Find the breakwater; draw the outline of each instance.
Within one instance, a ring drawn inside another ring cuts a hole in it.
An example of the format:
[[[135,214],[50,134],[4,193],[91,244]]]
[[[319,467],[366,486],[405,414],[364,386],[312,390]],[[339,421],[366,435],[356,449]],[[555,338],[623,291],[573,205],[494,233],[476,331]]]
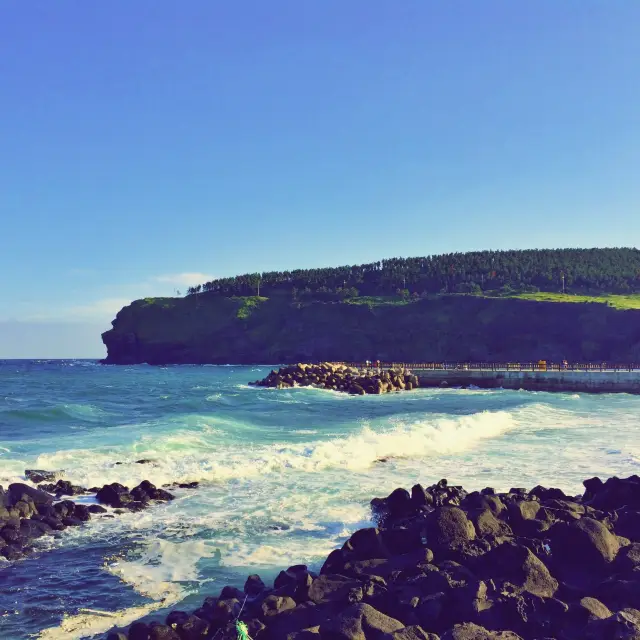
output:
[[[610,366],[605,363],[566,364],[522,363],[513,364],[423,363],[386,363],[382,366],[397,370],[410,371],[418,380],[418,386],[447,388],[464,387],[519,389],[535,391],[603,393],[623,393],[640,394],[640,366],[632,364]],[[352,363],[342,363],[354,367],[362,367],[367,365]]]
[[[319,388],[349,393],[353,395],[379,394],[397,391],[410,391],[418,386],[418,378],[407,370],[392,368],[385,370],[378,369],[374,370],[368,366],[361,368],[345,366],[341,364],[323,363],[316,365],[300,363],[290,367],[281,367],[278,371],[274,370],[264,379],[248,383],[252,386],[259,386],[283,389],[299,386]]]
[[[610,393],[625,393],[640,394],[640,371],[486,371],[443,370],[439,371],[413,370],[419,379],[420,387],[467,387],[476,386],[482,388],[522,389],[536,391]]]

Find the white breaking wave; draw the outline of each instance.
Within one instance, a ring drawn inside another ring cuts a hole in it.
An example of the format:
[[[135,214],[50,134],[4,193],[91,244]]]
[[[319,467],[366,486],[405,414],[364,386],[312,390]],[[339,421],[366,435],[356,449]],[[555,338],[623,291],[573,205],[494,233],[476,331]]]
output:
[[[38,634],[38,640],[78,640],[106,633],[115,626],[126,626],[153,612],[177,603],[179,600],[160,601],[112,612],[83,609],[80,614],[72,615],[64,614],[63,619],[59,626],[45,629]]]
[[[196,567],[200,559],[215,556],[215,549],[205,541],[190,541],[174,542],[158,539],[153,539],[146,542],[146,547],[136,560],[123,559],[111,563],[106,569],[140,594],[151,598],[154,602],[117,611],[83,610],[77,615],[65,615],[59,626],[47,629],[40,633],[39,640],[77,640],[106,632],[115,626],[125,626],[157,610],[169,607],[179,602],[189,593],[182,583],[198,581],[200,577]]]
[[[485,412],[456,417],[436,416],[414,421],[395,420],[392,427],[380,430],[365,425],[359,432],[349,436],[304,443],[281,443],[254,445],[249,443],[221,444],[216,436],[218,432],[213,426],[208,432],[181,430],[154,438],[147,436],[136,443],[134,453],[113,448],[69,450],[40,455],[33,465],[37,468],[65,470],[65,478],[85,486],[96,486],[113,481],[132,486],[147,478],[158,485],[184,481],[228,481],[290,471],[314,473],[333,468],[355,471],[365,471],[381,458],[423,457],[450,454],[471,449],[484,439],[495,438],[516,427],[517,423],[512,414],[505,411]],[[153,464],[134,464],[137,458],[151,459]],[[126,463],[114,465],[124,458]]]

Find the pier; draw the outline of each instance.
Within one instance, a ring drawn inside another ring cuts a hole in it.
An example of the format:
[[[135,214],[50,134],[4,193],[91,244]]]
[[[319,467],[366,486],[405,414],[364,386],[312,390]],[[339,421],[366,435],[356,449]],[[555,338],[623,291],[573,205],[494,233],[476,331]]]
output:
[[[640,364],[578,363],[548,363],[540,361],[527,363],[398,363],[380,362],[380,368],[407,370],[418,377],[420,387],[454,388],[459,387],[498,388],[519,390],[562,392],[611,393],[640,394]],[[340,363],[361,368],[375,368],[379,363]]]

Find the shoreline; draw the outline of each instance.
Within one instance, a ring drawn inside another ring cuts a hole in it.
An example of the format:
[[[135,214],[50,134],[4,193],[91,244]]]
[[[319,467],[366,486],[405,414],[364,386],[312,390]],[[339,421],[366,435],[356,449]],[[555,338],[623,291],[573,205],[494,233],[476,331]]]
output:
[[[106,635],[107,640],[173,640],[196,639],[237,640],[237,623],[243,622],[252,640],[539,640],[543,638],[603,640],[640,638],[640,476],[586,480],[582,496],[568,496],[560,489],[538,486],[529,491],[518,487],[502,494],[488,488],[470,493],[443,480],[430,487],[398,488],[385,498],[374,498],[370,503],[377,526],[356,531],[342,547],[331,552],[317,575],[302,564],[283,569],[269,588],[258,575],[249,575],[242,589],[226,585],[216,597],[210,596],[193,612],[175,610],[169,613],[164,624],[136,622],[126,630],[114,629]]]
[[[25,477],[37,486],[32,486],[21,482],[10,484],[6,491],[0,484],[0,556],[9,562],[23,559],[38,549],[33,547],[33,541],[48,535],[56,535],[67,528],[81,526],[93,517],[110,518],[128,511],[141,511],[155,503],[174,501],[175,496],[162,488],[158,488],[146,479],[131,490],[121,484],[113,483],[89,489],[73,485],[68,481],[57,479],[58,473],[38,470],[25,470]],[[88,497],[95,497],[96,503],[75,502],[69,498],[77,496]],[[198,483],[176,485],[182,488],[195,488]]]

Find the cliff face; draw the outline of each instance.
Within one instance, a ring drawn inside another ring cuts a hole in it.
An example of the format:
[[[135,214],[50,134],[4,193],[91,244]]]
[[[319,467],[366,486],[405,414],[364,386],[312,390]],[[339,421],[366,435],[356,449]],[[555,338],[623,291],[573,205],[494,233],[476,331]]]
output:
[[[521,361],[543,359],[551,360],[627,362],[640,360],[640,310],[616,310],[603,304],[549,303],[512,299],[492,299],[470,296],[447,296],[399,305],[368,306],[359,304],[314,302],[304,305],[292,304],[289,298],[228,298],[205,294],[183,298],[157,298],[136,301],[119,312],[111,329],[101,336],[109,352],[105,362],[114,364],[229,363],[246,364],[379,359],[385,361]]]

